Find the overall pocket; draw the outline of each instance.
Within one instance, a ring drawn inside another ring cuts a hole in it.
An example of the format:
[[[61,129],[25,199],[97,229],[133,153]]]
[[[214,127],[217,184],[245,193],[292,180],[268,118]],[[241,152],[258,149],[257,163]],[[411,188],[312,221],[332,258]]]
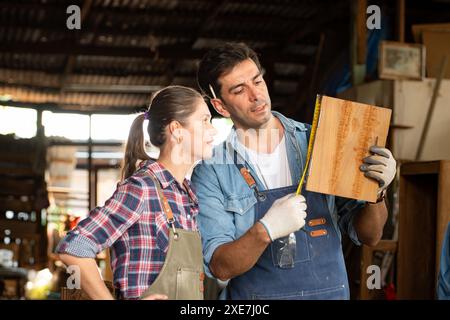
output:
[[[295,251],[294,264],[303,262],[310,261],[309,243],[308,236],[307,232],[300,230],[294,233],[295,237]],[[280,267],[279,265],[280,259],[280,255],[284,256],[284,260],[288,260],[286,250],[290,250],[289,246],[291,245],[287,240],[288,236],[283,238],[274,240],[270,245],[270,250],[272,258],[273,265],[276,267]],[[281,250],[283,250],[283,254],[279,254]]]
[[[193,269],[185,268],[180,268],[177,270],[176,285],[176,300],[203,300],[203,280],[202,273],[197,270]]]

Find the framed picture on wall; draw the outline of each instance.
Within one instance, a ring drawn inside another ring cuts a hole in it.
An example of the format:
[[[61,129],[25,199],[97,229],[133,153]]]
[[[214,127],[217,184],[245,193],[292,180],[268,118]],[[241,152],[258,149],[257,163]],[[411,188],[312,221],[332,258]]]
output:
[[[421,44],[413,44],[389,41],[381,41],[380,45],[379,64],[379,77],[382,79],[415,79],[422,80],[425,76],[425,46]]]

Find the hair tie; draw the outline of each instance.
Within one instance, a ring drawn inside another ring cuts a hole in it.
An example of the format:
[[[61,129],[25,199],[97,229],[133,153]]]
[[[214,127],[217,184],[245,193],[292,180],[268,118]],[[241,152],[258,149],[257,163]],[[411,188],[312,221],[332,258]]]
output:
[[[145,120],[149,120],[149,113],[150,112],[146,111],[144,113],[144,118]]]

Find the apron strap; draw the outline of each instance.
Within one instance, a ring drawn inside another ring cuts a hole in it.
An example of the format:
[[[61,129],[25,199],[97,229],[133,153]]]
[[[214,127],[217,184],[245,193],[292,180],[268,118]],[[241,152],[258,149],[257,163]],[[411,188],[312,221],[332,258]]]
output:
[[[245,162],[239,154],[230,145],[229,150],[233,150],[233,161],[238,170],[246,183],[249,187],[251,189],[253,189],[258,200],[263,201],[266,199],[266,196],[262,193],[258,189],[256,181],[253,177],[248,168],[238,161],[238,158],[240,158],[244,164]]]
[[[311,131],[311,127],[312,129],[311,125],[307,124],[305,124],[306,130],[307,145],[308,144],[309,144],[310,137]]]
[[[153,174],[149,174],[150,178],[154,181],[161,204],[161,206],[167,218],[168,223],[172,229],[173,230],[175,239],[179,238],[178,237],[178,233],[176,232],[175,225],[175,221],[173,213],[167,199],[164,195],[161,189],[161,186],[159,181]]]
[[[238,161],[238,158],[241,158],[242,162],[245,163],[245,162],[241,157],[234,148],[232,148],[230,144],[228,148],[227,149],[226,144],[224,144],[224,148],[226,149],[233,150],[233,161],[235,165],[247,184],[251,189],[253,189],[258,199],[259,200],[264,201],[265,199],[265,195],[258,190],[257,184],[255,180],[249,170],[243,164]],[[306,130],[306,134],[307,146],[309,143],[311,131],[311,125],[307,124],[305,124]]]

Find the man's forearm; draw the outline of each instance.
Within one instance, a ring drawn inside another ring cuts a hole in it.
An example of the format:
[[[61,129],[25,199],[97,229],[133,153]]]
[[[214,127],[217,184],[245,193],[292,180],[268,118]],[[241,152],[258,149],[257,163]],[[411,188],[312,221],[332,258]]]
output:
[[[371,246],[375,246],[381,239],[383,233],[383,229],[387,219],[388,214],[386,206],[384,201],[380,202],[381,203],[373,204],[367,203],[365,207],[355,216],[353,223],[359,239],[362,243]]]
[[[254,225],[240,238],[232,242],[221,245],[215,251],[212,257],[209,267],[214,276],[223,281],[230,279],[244,273],[252,268],[256,263],[264,251],[271,242],[266,230],[262,224],[258,222]]]

